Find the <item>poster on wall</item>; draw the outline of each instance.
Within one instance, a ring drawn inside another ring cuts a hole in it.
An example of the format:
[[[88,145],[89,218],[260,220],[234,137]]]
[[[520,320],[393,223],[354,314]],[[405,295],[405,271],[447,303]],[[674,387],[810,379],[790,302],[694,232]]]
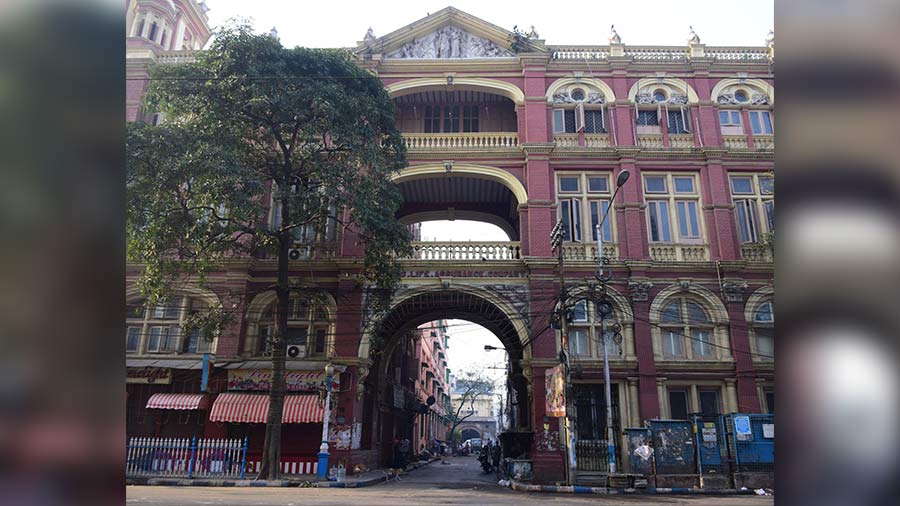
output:
[[[361,444],[361,440],[362,424],[359,422],[355,422],[352,424],[351,435],[351,449],[355,450],[360,448]]]
[[[258,369],[237,369],[228,371],[228,390],[235,391],[269,391],[273,371]],[[325,370],[287,370],[285,374],[285,384],[287,392],[316,392],[325,381]],[[340,375],[335,373],[332,377],[332,389],[338,389],[340,381]]]
[[[748,416],[736,416],[734,419],[734,429],[737,441],[753,441],[750,419]]]
[[[564,417],[566,414],[566,409],[564,376],[561,364],[546,371],[545,381],[546,391],[546,402],[545,409],[547,417]]]

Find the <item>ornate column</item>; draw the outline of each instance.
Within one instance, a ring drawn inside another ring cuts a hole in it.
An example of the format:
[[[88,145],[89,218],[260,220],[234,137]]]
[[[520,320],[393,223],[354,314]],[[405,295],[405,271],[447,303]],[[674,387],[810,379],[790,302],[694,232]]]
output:
[[[639,408],[639,401],[638,378],[627,378],[629,403],[630,407],[630,423],[632,427],[638,427],[642,426],[641,418]]]
[[[736,384],[737,380],[733,378],[725,379],[726,389],[726,412],[731,413],[740,411],[738,408],[738,404],[736,388]]]
[[[658,403],[658,417],[666,417],[666,418],[670,416],[668,404],[668,397],[666,387],[666,378],[661,377],[656,379],[656,383]]]

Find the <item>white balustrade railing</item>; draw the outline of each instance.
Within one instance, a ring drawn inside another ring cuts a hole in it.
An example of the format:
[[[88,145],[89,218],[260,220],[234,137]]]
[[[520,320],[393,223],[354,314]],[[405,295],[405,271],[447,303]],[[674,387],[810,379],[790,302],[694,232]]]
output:
[[[187,63],[195,61],[195,50],[179,50],[175,51],[167,51],[158,54],[156,58],[157,62],[169,64],[178,63]]]
[[[640,46],[626,46],[624,52],[626,57],[630,57],[634,60],[645,61],[683,61],[688,59],[688,47],[662,47]]]
[[[672,148],[691,148],[695,147],[695,142],[693,134],[669,134],[669,146]]]
[[[769,150],[774,150],[775,146],[774,144],[775,140],[774,136],[770,135],[754,135],[754,142],[756,149]]]
[[[412,259],[421,260],[446,260],[450,261],[463,260],[494,261],[501,260],[517,260],[521,258],[521,247],[519,242],[411,242],[413,252]]]
[[[609,134],[585,134],[585,143],[586,147],[595,148],[603,148],[611,146]]]
[[[643,148],[663,148],[663,139],[662,134],[644,134],[638,133],[639,145]]]
[[[723,146],[729,149],[748,149],[747,137],[744,135],[723,135]]]
[[[768,61],[770,53],[768,47],[705,47],[705,53],[706,57],[710,57],[719,61],[754,62]]]
[[[582,60],[587,59],[607,59],[609,56],[609,46],[555,46],[551,48],[552,54],[552,59]]]
[[[556,144],[556,147],[560,148],[579,147],[578,138],[578,134],[554,134],[553,139]]]
[[[563,244],[563,256],[565,260],[572,261],[596,261],[597,257],[597,243],[583,243],[567,242]],[[603,246],[604,257],[613,260],[618,259],[618,244],[605,242]]]
[[[769,263],[773,262],[772,248],[769,245],[760,243],[746,243],[741,245],[741,251],[743,259],[748,262],[759,263]]]
[[[518,136],[516,132],[486,132],[482,133],[403,133],[402,136],[408,150],[417,150],[470,149],[475,148],[516,148],[518,144]]]
[[[653,260],[663,262],[700,262],[708,260],[708,246],[702,245],[666,244],[666,245],[654,244],[650,246],[650,255]]]

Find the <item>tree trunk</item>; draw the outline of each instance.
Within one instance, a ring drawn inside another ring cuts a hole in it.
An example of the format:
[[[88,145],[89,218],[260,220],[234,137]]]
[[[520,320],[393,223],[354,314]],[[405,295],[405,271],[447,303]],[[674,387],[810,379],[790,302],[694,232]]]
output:
[[[290,300],[290,291],[288,275],[288,254],[292,239],[291,233],[282,233],[279,239],[278,267],[276,288],[277,302],[276,320],[277,327],[272,346],[272,380],[270,388],[270,398],[260,472],[257,479],[264,480],[276,480],[280,478],[281,431],[285,389],[285,338],[288,328],[287,324]],[[287,215],[287,205],[283,203],[283,216]]]

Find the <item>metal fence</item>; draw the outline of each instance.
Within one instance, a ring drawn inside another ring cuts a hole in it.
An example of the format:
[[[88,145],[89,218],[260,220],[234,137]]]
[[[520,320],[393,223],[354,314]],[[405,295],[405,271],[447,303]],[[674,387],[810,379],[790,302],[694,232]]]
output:
[[[729,428],[732,433],[732,438],[735,472],[774,472],[774,415],[754,414],[729,414]]]
[[[243,479],[246,468],[247,439],[206,439],[193,437],[189,439],[185,438],[130,438],[126,446],[126,477],[183,477],[188,478],[207,477]]]
[[[653,438],[654,456],[656,474],[691,474],[696,472],[695,448],[692,423],[688,421],[674,420],[653,420],[649,422]]]

